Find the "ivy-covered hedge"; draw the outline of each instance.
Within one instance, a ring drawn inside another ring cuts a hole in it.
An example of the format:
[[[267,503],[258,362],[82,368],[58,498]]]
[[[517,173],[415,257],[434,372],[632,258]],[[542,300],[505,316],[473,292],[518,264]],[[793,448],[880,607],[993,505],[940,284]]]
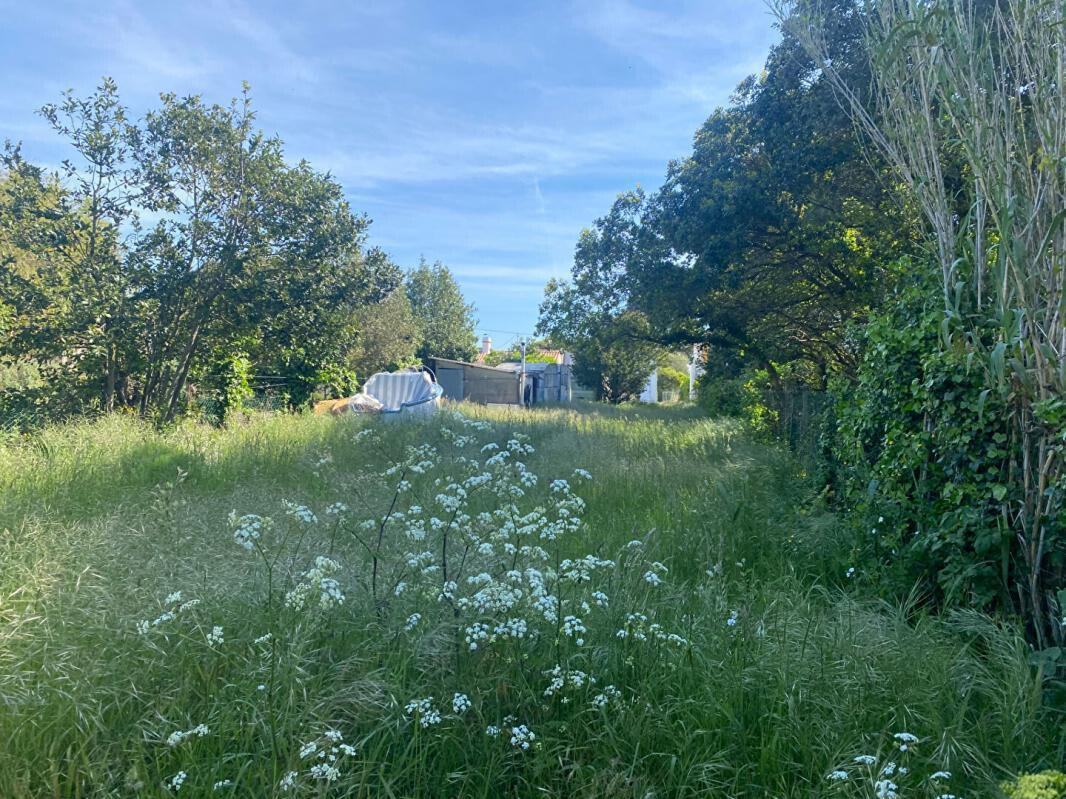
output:
[[[857,528],[854,558],[859,571],[906,592],[918,583],[927,598],[985,608],[1011,608],[1011,588],[1023,582],[1021,558],[1008,516],[1011,503],[1020,501],[1022,487],[1011,482],[1009,412],[965,347],[963,336],[950,336],[952,321],[946,317],[936,289],[914,285],[863,329],[862,356],[856,379],[838,383],[837,421],[831,442],[829,472],[844,506]],[[1051,568],[1061,574],[1066,551],[1061,515],[1049,528],[1048,551],[1053,553]]]

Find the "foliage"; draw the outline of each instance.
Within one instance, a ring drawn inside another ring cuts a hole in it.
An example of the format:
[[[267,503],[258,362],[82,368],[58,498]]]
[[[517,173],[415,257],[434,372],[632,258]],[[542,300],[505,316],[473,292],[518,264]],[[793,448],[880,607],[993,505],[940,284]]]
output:
[[[647,340],[649,333],[646,319],[637,312],[625,312],[596,329],[594,336],[573,342],[572,347],[574,358],[573,375],[580,384],[595,387],[597,399],[619,402],[636,398],[640,394],[655,366],[659,348]]]
[[[160,105],[138,122],[130,121],[113,81],[105,80],[94,94],[81,100],[68,93],[60,104],[45,106],[42,113],[78,158],[63,164],[63,185],[23,161],[17,149],[7,152],[0,202],[0,249],[5,255],[0,301],[7,309],[0,352],[33,359],[45,373],[48,393],[76,398],[76,404],[110,410],[122,406],[171,420],[186,402],[190,380],[203,378],[210,370],[211,353],[248,340],[248,353],[259,367],[284,365],[292,394],[297,396],[324,363],[337,358],[333,346],[347,310],[373,300],[397,284],[398,272],[380,253],[361,249],[368,220],[352,215],[339,185],[304,162],[291,166],[284,161],[281,141],[256,130],[248,91],[228,106],[207,105],[199,98],[162,94]],[[157,221],[146,230],[139,221],[146,214]]]
[[[439,261],[430,266],[423,258],[419,266],[408,274],[406,281],[406,291],[414,315],[421,331],[421,342],[416,352],[420,360],[437,357],[466,361],[473,359],[477,348],[473,305],[467,304],[451,271]]]
[[[551,339],[572,352],[574,357],[573,374],[578,383],[595,390],[597,399],[618,402],[634,398],[642,391],[651,373],[657,366],[662,347],[656,345],[646,316],[638,311],[605,307],[580,292],[576,286],[563,282],[551,281],[545,289],[545,296],[539,310],[538,333],[550,335]]]
[[[1066,340],[1061,262],[1066,255],[1066,173],[1058,167],[1066,156],[1066,81],[1062,80],[1062,52],[1066,47],[1066,24],[1061,6],[1030,0],[977,5],[960,0],[942,4],[895,0],[876,5],[863,30],[873,63],[873,99],[836,68],[820,22],[798,14],[793,27],[855,119],[911,191],[930,228],[931,272],[938,284],[943,324],[925,337],[920,354],[903,345],[919,363],[927,381],[916,390],[914,409],[928,410],[948,429],[931,431],[912,414],[907,439],[917,447],[929,437],[935,454],[945,460],[942,471],[923,475],[923,496],[958,505],[952,512],[938,505],[932,516],[949,515],[956,527],[953,550],[974,547],[973,569],[948,577],[965,585],[1000,574],[1001,602],[1027,619],[1034,643],[1041,649],[1063,641],[1062,613],[1055,596],[1066,584],[1061,542],[1066,530],[1066,410],[1066,371],[1061,343]],[[923,450],[907,452],[903,471],[925,461]],[[953,439],[961,446],[957,463],[943,446]],[[985,468],[957,487],[954,474]],[[977,593],[978,600],[987,600],[990,587]]]
[[[770,440],[778,430],[780,411],[774,404],[768,370],[748,367],[735,377],[722,377],[710,372],[705,373],[700,381],[698,395],[700,405],[713,415],[721,415],[739,417],[753,434],[763,440]]]
[[[346,360],[351,369],[364,380],[378,371],[393,371],[416,363],[416,355],[422,339],[422,333],[406,292],[398,288],[381,301],[358,310],[353,314],[352,331],[354,340],[347,354]]]
[[[523,359],[520,348],[507,349],[493,350],[485,357],[483,362],[489,366],[497,366],[505,362],[519,362]],[[557,363],[556,353],[541,351],[528,346],[525,357],[527,363]]]
[[[251,383],[252,373],[252,364],[245,352],[237,351],[218,358],[213,367],[212,374],[217,405],[216,420],[222,422],[229,416],[241,412],[244,408],[245,402],[254,395]]]
[[[772,49],[763,72],[740,83],[730,105],[715,111],[696,134],[692,154],[669,165],[665,185],[649,196],[639,189],[619,196],[607,214],[580,235],[573,270],[573,288],[591,303],[614,312],[624,307],[646,313],[657,341],[668,344],[710,343],[763,370],[800,360],[814,364],[822,385],[829,371],[852,368],[856,357],[843,338],[847,322],[860,319],[879,302],[888,281],[886,265],[915,247],[914,213],[906,207],[884,159],[867,151],[827,82],[818,80],[818,66],[786,28],[784,39]],[[831,28],[827,36],[837,68],[858,83],[868,78],[869,68],[855,1],[835,0],[825,6]]]
[[[658,388],[660,392],[665,391],[674,391],[678,392],[680,399],[684,400],[688,398],[689,382],[688,374],[673,367],[660,365],[658,368]]]
[[[1059,771],[1048,770],[1039,773],[1022,775],[1015,780],[1003,784],[1002,789],[1007,799],[1064,799],[1066,795],[1066,774]]]
[[[918,580],[926,593],[942,600],[962,600],[980,607],[1011,606],[1012,587],[1024,579],[1024,562],[1014,548],[1013,535],[1004,517],[1004,507],[1024,489],[1010,478],[1009,416],[997,397],[986,392],[984,377],[961,346],[951,351],[938,346],[941,328],[947,323],[935,292],[916,287],[903,295],[890,311],[873,319],[864,331],[864,359],[854,384],[846,389],[838,413],[837,459],[843,468],[842,497],[858,511],[855,521],[871,534],[859,538],[866,552],[858,561],[885,570],[902,592]]]
[[[1004,775],[1055,767],[1065,744],[1060,714],[1042,703],[1020,631],[972,612],[929,617],[916,608],[869,602],[825,556],[840,550],[830,523],[798,511],[808,490],[782,452],[754,444],[734,423],[706,419],[692,409],[598,405],[568,409],[510,411],[462,406],[478,425],[445,415],[424,424],[375,426],[312,416],[255,415],[221,429],[184,421],[161,431],[121,414],[47,429],[0,447],[0,527],[19,531],[0,551],[0,689],[7,700],[0,721],[0,796],[171,794],[175,776],[185,774],[180,796],[208,794],[216,782],[232,779],[234,795],[273,795],[291,770],[299,794],[439,796],[443,784],[462,795],[608,796],[770,795],[790,799],[860,790],[858,754],[900,763],[896,733],[914,734],[905,758],[916,779],[950,770],[940,792],[992,797]],[[459,604],[485,587],[505,602],[508,568],[485,567],[517,539],[530,560],[539,546],[553,556],[537,567],[564,610],[554,625],[534,614],[525,591],[511,611]],[[526,518],[491,525],[493,555],[471,550],[451,598],[444,597],[443,538],[448,535],[448,571],[460,569],[469,534],[514,503]],[[560,478],[584,501],[579,528],[551,539],[536,507],[553,523]],[[580,567],[589,552],[596,558],[587,583],[564,577],[563,560]],[[422,559],[397,597],[393,584],[407,552]],[[514,617],[528,620],[524,639],[495,632]],[[470,649],[467,627],[490,625],[487,639]],[[309,772],[332,753],[335,780]],[[847,782],[828,781],[827,774],[841,767],[855,772]],[[373,602],[374,557],[378,563],[378,603]]]

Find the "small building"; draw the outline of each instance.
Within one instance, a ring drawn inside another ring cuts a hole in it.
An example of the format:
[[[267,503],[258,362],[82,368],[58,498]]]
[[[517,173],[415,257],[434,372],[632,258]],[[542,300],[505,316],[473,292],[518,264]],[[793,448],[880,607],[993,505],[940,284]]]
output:
[[[496,367],[442,358],[428,358],[426,364],[435,374],[446,398],[456,401],[468,401],[486,404],[532,405],[547,402],[560,402],[567,403],[571,401],[570,363],[526,363],[524,380],[521,363],[505,362]]]
[[[526,382],[523,394],[526,406],[544,403],[570,403],[572,398],[571,376],[569,363],[527,362],[525,366]],[[522,368],[521,363],[503,362],[496,368],[520,375]]]

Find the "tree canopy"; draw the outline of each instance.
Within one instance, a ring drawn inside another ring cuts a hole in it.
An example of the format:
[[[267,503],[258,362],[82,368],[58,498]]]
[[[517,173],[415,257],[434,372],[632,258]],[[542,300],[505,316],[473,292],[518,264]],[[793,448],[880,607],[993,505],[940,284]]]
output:
[[[878,303],[891,279],[893,262],[917,247],[915,217],[882,157],[866,150],[850,119],[802,46],[789,33],[772,49],[763,72],[741,82],[729,106],[716,110],[696,133],[691,155],[669,164],[664,186],[650,195],[639,189],[621,194],[606,215],[581,234],[576,250],[571,283],[587,318],[637,311],[647,316],[649,333],[656,342],[672,345],[696,343],[719,346],[743,360],[772,368],[775,363],[808,362],[823,376],[829,369],[852,369],[857,356],[846,340],[847,326]],[[825,16],[831,21],[827,35],[835,65],[861,85],[870,68],[852,0],[835,0]]]
[[[402,288],[398,288],[378,303],[360,308],[353,316],[353,343],[347,354],[347,363],[356,373],[361,381],[378,371],[393,370],[416,362],[416,355],[422,340],[422,332],[406,293]]]
[[[458,360],[469,360],[474,357],[477,350],[473,304],[467,304],[451,271],[439,261],[431,265],[423,258],[418,266],[408,274],[406,281],[406,291],[413,312],[421,330],[422,340],[417,352],[419,359],[440,357]]]
[[[211,358],[239,349],[253,355],[257,366],[279,374],[291,396],[304,397],[323,366],[340,358],[336,334],[353,310],[380,299],[399,284],[400,272],[382,253],[364,246],[369,219],[352,212],[337,181],[302,161],[292,166],[285,159],[281,140],[258,131],[248,89],[228,105],[207,104],[198,96],[161,95],[159,106],[139,121],[131,122],[112,80],[106,80],[86,99],[67,94],[60,104],[44,106],[42,113],[75,154],[62,168],[62,183],[25,162],[16,148],[7,150],[0,202],[0,251],[4,258],[0,291],[0,355],[31,357],[49,374],[52,394],[65,393],[71,400],[109,410],[123,404],[169,420],[181,409],[191,377],[211,372]]]

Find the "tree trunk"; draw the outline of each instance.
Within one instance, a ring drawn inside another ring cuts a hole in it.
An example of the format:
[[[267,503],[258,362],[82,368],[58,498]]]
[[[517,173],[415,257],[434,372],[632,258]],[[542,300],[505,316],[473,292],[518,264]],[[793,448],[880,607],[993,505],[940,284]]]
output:
[[[110,414],[114,409],[115,391],[117,376],[117,357],[116,346],[113,342],[109,342],[107,346],[105,385],[104,389],[103,406],[104,411]]]
[[[170,396],[164,420],[168,422],[172,421],[177,412],[178,402],[182,391],[185,385],[193,356],[195,352],[202,327],[202,323],[195,327],[184,352],[182,362],[175,376],[170,392]]]

